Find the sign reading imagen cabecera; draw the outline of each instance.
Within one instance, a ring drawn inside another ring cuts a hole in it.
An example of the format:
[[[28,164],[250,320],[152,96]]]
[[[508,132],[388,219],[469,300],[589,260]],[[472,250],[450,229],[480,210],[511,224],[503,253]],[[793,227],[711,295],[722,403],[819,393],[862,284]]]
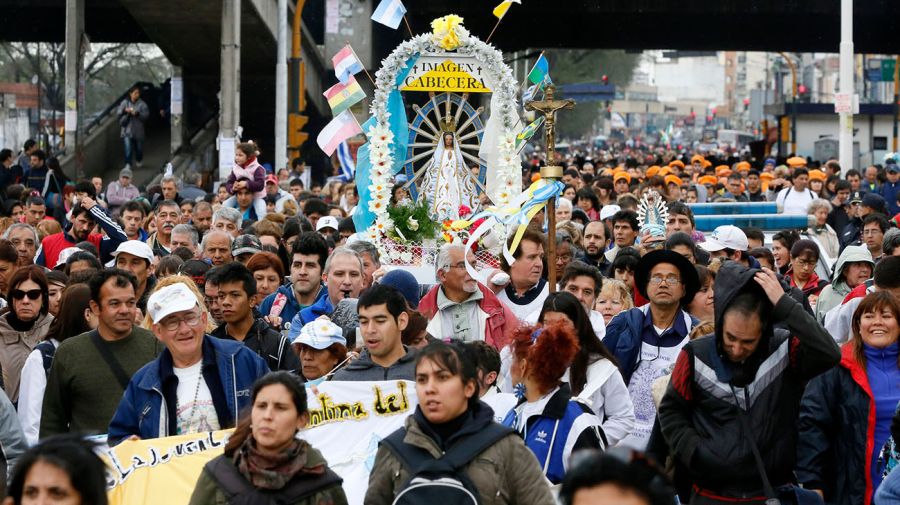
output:
[[[436,91],[470,93],[491,93],[485,82],[483,73],[485,70],[474,57],[468,56],[441,54],[443,55],[422,55],[416,60],[412,69],[401,87],[401,91]]]

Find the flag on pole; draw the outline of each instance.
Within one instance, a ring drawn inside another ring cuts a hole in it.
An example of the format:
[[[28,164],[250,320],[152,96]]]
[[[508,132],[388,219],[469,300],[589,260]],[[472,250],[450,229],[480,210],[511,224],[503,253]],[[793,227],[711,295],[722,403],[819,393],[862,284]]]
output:
[[[516,147],[518,147],[523,143],[527,142],[530,138],[534,136],[537,131],[543,123],[545,118],[544,117],[540,117],[525,127],[516,137]]]
[[[531,70],[528,75],[528,80],[534,84],[543,84],[545,80],[549,81],[549,64],[543,53],[542,53]]]
[[[322,130],[317,137],[317,143],[322,150],[326,155],[331,156],[337,148],[340,143],[353,136],[362,133],[362,129],[351,112],[346,110],[340,114],[333,118]]]
[[[331,108],[334,115],[338,115],[366,97],[367,96],[353,76],[350,76],[347,84],[337,83],[323,93],[327,100]]]
[[[348,44],[332,57],[335,74],[339,81],[343,84],[347,84],[351,76],[365,69],[350,45]]]
[[[521,5],[521,0],[503,0],[498,6],[493,9],[493,15],[499,19],[502,19],[510,7],[513,3]]]
[[[392,28],[397,29],[407,11],[401,0],[381,0],[371,17],[372,20]]]
[[[522,100],[523,104],[533,100],[536,98],[538,94],[543,92],[546,81],[545,81],[538,84],[534,84],[528,87],[523,93]]]
[[[353,180],[355,175],[355,163],[351,154],[349,146],[347,142],[343,140],[338,147],[337,151],[337,155],[340,165],[344,182]]]

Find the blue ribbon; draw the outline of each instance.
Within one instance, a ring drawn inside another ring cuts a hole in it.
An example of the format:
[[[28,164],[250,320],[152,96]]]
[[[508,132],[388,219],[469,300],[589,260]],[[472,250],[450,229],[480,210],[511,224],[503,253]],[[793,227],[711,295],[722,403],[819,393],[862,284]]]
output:
[[[357,190],[360,198],[355,212],[353,216],[353,220],[356,230],[365,230],[373,224],[375,219],[374,213],[370,210],[368,204],[371,199],[371,194],[369,188],[371,181],[371,166],[369,149],[371,145],[367,142],[358,149],[357,155],[356,174],[355,178],[357,186]],[[366,121],[361,127],[366,134],[372,126],[376,124],[376,118],[373,116]]]

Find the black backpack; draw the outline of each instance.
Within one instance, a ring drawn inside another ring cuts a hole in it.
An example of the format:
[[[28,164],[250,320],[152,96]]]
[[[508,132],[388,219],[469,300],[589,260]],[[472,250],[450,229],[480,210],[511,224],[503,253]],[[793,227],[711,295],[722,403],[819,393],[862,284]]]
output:
[[[402,428],[389,436],[382,441],[397,457],[410,474],[410,478],[394,499],[393,505],[412,505],[431,504],[452,505],[480,505],[481,501],[477,490],[462,468],[492,445],[514,432],[509,428],[496,423],[492,423],[484,429],[458,442],[440,458],[436,459],[424,449],[407,444],[403,442],[407,430]]]
[[[330,469],[326,469],[324,474],[315,478],[296,478],[292,480],[283,488],[279,490],[262,490],[255,487],[240,473],[233,463],[224,456],[220,456],[209,462],[204,469],[213,478],[225,495],[226,503],[230,505],[274,505],[293,504],[314,493],[335,484],[342,484],[342,479]]]

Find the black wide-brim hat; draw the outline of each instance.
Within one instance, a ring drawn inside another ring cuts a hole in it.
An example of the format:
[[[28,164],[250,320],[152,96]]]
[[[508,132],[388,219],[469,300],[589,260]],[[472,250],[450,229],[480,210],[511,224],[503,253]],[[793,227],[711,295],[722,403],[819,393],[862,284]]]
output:
[[[684,294],[681,300],[682,304],[689,303],[700,289],[699,278],[695,266],[683,256],[673,251],[667,250],[658,250],[647,253],[641,258],[634,273],[635,279],[635,285],[642,296],[648,300],[647,291],[651,270],[657,265],[663,263],[670,263],[679,270],[684,288]]]

